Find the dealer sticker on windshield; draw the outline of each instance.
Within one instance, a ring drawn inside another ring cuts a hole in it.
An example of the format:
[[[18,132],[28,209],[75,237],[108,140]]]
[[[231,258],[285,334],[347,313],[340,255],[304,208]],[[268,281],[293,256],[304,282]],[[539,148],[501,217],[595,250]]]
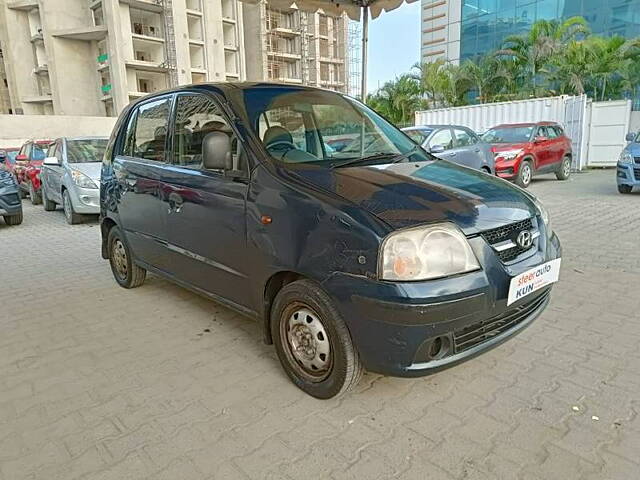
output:
[[[559,277],[561,259],[556,259],[526,271],[511,279],[508,297],[507,306],[542,288],[558,281]]]

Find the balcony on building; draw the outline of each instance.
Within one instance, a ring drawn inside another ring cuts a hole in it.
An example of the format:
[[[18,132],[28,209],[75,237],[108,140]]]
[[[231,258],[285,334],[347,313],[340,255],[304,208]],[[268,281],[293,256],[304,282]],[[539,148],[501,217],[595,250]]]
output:
[[[125,66],[139,70],[151,72],[165,72],[167,68],[164,49],[164,45],[160,43],[150,42],[135,37],[132,39],[133,49],[133,58],[125,60]]]
[[[163,90],[167,88],[167,81],[166,74],[147,72],[137,72],[133,78],[133,82],[129,81],[129,90],[128,94],[131,99],[138,98],[157,91]]]
[[[164,10],[164,2],[161,0],[120,0],[121,2],[129,5],[131,9],[143,10],[146,11],[160,13]]]
[[[133,38],[143,41],[150,42],[164,42],[163,29],[163,22],[162,15],[154,12],[136,9],[131,8],[130,11],[131,33]]]

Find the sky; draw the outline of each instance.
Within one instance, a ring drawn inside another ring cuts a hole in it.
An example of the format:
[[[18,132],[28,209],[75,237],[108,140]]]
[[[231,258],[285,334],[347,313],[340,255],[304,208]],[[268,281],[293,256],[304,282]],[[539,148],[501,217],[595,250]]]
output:
[[[420,0],[413,3],[402,5],[398,8],[389,12],[384,12],[369,24],[369,57],[368,80],[368,91],[372,92],[389,80],[393,79],[397,76],[410,70],[413,65],[419,60],[420,50]]]

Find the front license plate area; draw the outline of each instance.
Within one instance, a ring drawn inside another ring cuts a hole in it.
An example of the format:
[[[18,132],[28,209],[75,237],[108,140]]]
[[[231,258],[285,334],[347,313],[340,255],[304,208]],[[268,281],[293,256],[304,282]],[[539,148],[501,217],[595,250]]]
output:
[[[556,259],[528,270],[512,278],[510,284],[507,306],[553,283],[557,282],[559,278],[561,259]]]

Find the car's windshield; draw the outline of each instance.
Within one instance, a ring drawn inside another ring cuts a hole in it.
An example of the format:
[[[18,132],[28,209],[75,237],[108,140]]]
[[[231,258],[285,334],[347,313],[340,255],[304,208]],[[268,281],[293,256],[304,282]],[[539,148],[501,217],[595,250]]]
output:
[[[532,134],[535,128],[534,126],[528,126],[526,127],[508,127],[491,129],[484,134],[482,138],[486,143],[517,143],[530,142]]]
[[[32,155],[31,153],[32,160],[39,161],[43,160],[46,156],[44,149],[40,146],[36,144],[34,144],[32,150]]]
[[[406,129],[408,130],[403,130],[405,134],[409,136],[415,143],[422,144],[426,140],[431,133],[432,133],[433,129]]]
[[[67,140],[67,161],[70,163],[89,163],[100,162],[102,161],[108,140],[106,139],[81,139],[77,140]]]
[[[272,157],[287,163],[303,163],[334,167],[356,163],[361,165],[376,164],[408,158],[413,161],[430,160],[430,156],[418,147],[396,128],[363,104],[355,100],[333,92],[284,87],[255,87],[244,91],[244,101],[249,123]]]

